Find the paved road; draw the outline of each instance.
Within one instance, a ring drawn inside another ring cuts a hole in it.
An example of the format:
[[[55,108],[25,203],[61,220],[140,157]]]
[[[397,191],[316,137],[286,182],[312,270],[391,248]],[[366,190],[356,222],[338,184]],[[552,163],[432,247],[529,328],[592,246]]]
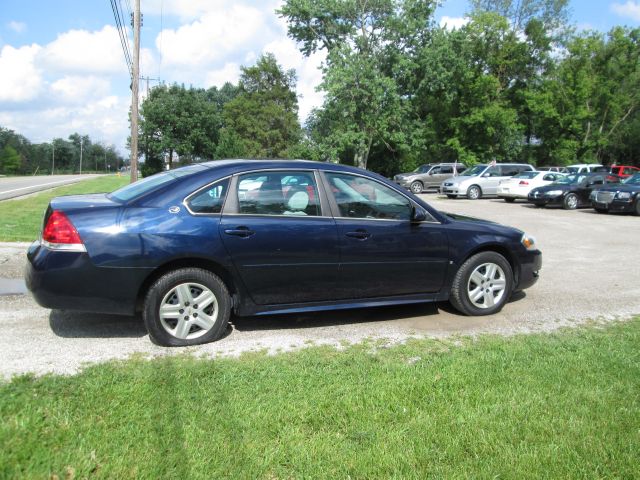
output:
[[[47,176],[35,176],[13,177],[0,177],[0,201],[29,194],[36,192],[53,188],[68,184],[79,182],[79,181],[97,177],[99,175],[49,175]]]
[[[414,337],[440,337],[486,333],[505,334],[549,331],[559,327],[577,325],[591,320],[610,321],[640,314],[640,270],[637,265],[637,243],[640,236],[640,217],[629,215],[600,215],[591,210],[566,211],[557,209],[539,210],[522,203],[509,204],[496,200],[451,200],[430,194],[423,197],[442,210],[490,219],[520,228],[535,236],[543,253],[543,268],[537,285],[512,299],[499,314],[487,317],[463,317],[452,311],[448,304],[407,306],[267,317],[236,318],[226,337],[215,343],[188,349],[197,355],[234,355],[253,350],[275,352],[317,344],[339,345],[369,338],[398,342]],[[158,355],[178,353],[184,349],[167,349],[151,345],[139,318],[52,311],[40,308],[29,296],[0,296],[0,313],[4,334],[0,336],[0,375],[28,372],[75,373],[83,364],[125,357],[135,353]],[[20,277],[24,262],[26,245],[6,245],[0,245],[0,277]]]

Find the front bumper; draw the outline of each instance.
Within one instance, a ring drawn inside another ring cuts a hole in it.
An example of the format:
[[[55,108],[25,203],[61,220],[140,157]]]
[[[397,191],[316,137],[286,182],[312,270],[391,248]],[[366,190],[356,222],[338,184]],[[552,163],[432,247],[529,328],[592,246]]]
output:
[[[563,205],[564,195],[551,196],[543,195],[536,196],[529,194],[527,197],[528,202],[541,206],[552,205]]]
[[[443,184],[440,189],[441,193],[449,195],[466,195],[467,193],[467,186],[459,185],[455,184],[450,186],[447,186]]]
[[[536,250],[531,252],[524,258],[520,265],[520,270],[517,284],[514,290],[518,291],[526,289],[534,285],[538,280],[540,271],[542,267],[542,253],[538,250]]]
[[[135,313],[137,298],[140,287],[152,269],[144,268],[119,268],[97,267],[92,263],[88,254],[84,252],[70,252],[50,250],[37,241],[29,247],[27,254],[28,261],[25,270],[25,282],[37,303],[45,308],[75,310],[91,312],[130,315]]]

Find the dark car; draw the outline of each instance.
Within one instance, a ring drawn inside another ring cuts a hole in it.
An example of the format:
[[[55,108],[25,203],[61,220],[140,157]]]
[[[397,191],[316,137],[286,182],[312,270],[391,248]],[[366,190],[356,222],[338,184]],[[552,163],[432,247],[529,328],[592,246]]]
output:
[[[551,184],[536,188],[530,191],[528,195],[528,201],[538,207],[543,207],[549,205],[561,206],[566,209],[574,209],[582,207],[592,206],[589,197],[592,190],[597,187],[612,183],[617,182],[617,178],[612,178],[604,172],[600,173],[577,173],[568,175]]]
[[[591,204],[595,210],[601,213],[612,212],[633,212],[637,215],[640,215],[640,172],[626,179],[621,184],[614,184],[601,187],[592,191],[590,195]]]
[[[335,164],[304,161],[265,161],[227,160],[194,165],[154,175],[109,194],[58,197],[52,200],[45,214],[42,235],[28,250],[27,283],[36,300],[44,307],[132,315],[140,310],[151,338],[158,344],[170,346],[191,345],[215,340],[223,334],[231,313],[241,316],[416,303],[449,300],[462,314],[485,315],[499,311],[514,291],[524,289],[536,283],[542,258],[531,237],[516,229],[481,220],[444,214],[378,174]]]

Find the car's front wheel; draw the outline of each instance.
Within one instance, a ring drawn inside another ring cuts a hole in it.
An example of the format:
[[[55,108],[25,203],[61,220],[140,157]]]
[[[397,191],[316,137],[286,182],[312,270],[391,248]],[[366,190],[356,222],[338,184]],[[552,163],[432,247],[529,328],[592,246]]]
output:
[[[481,198],[482,194],[482,192],[479,186],[475,185],[472,186],[467,189],[467,198],[473,200],[475,200]]]
[[[410,188],[411,192],[415,194],[419,194],[422,193],[423,189],[423,184],[419,181],[415,181],[411,183]]]
[[[450,302],[457,310],[466,315],[477,316],[492,314],[499,311],[509,299],[514,286],[512,269],[508,261],[501,254],[494,252],[481,252],[467,259],[459,269],[453,280],[450,296]]]
[[[576,194],[570,193],[569,192],[564,199],[563,204],[564,209],[571,210],[573,210],[577,208],[578,204],[578,198]]]
[[[143,313],[144,323],[151,338],[156,344],[164,346],[187,346],[211,342],[221,337],[227,326],[230,315],[231,301],[227,288],[220,278],[206,270],[195,268],[185,268],[172,271],[159,278],[151,287],[146,295]]]

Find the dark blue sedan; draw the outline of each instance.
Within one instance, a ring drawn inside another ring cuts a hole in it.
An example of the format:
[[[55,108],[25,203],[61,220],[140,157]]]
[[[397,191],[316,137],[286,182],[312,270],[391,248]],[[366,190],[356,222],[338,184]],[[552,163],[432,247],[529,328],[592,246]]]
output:
[[[45,213],[42,235],[28,250],[27,285],[43,307],[131,315],[141,312],[152,341],[165,346],[192,345],[216,340],[223,334],[232,311],[239,316],[352,308],[449,300],[456,309],[466,315],[486,315],[499,311],[514,292],[534,285],[541,267],[541,254],[531,237],[516,229],[485,221],[442,213],[379,175],[347,166],[305,161],[226,160],[199,164],[157,174],[109,194],[68,196],[53,199]]]

